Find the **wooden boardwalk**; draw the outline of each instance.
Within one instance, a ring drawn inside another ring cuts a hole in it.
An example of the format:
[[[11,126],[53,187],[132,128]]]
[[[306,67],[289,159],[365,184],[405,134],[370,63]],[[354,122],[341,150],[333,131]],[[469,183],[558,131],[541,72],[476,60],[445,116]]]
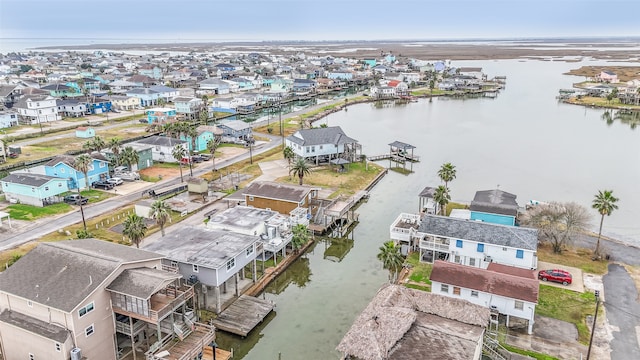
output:
[[[273,310],[274,305],[271,301],[259,299],[248,295],[242,295],[236,300],[215,319],[213,321],[213,325],[218,329],[245,337],[254,328]]]
[[[232,358],[233,357],[233,353],[219,348],[216,348],[216,355],[215,360],[228,360]],[[203,355],[202,360],[214,360],[213,351],[211,347],[210,346],[206,346],[203,351]]]

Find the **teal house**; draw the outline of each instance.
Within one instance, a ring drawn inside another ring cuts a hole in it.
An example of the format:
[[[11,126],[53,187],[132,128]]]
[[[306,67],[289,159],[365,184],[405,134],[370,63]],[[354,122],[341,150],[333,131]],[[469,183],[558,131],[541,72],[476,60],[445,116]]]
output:
[[[515,226],[517,223],[518,205],[516,201],[516,195],[496,189],[492,190],[477,191],[474,198],[470,206],[470,220],[486,222],[495,224]]]
[[[191,137],[187,136],[181,135],[181,140],[187,141],[190,152],[208,152],[207,147],[208,142],[216,137],[222,137],[223,131],[216,126],[202,125],[196,128],[198,136],[195,139],[195,145]]]
[[[89,181],[88,187],[85,181],[85,176],[82,172],[75,170],[74,166],[75,160],[75,156],[65,155],[60,155],[56,156],[48,162],[44,164],[45,175],[66,179],[68,189],[73,189],[89,187],[95,182],[99,180],[104,180],[109,177],[108,164],[108,160],[98,152],[91,154],[92,161],[86,174]]]
[[[148,124],[158,123],[163,124],[168,122],[172,122],[176,121],[176,117],[177,113],[175,108],[152,108],[146,110]]]
[[[79,138],[91,138],[95,137],[95,129],[91,127],[78,127],[75,131],[75,136]]]
[[[43,207],[46,205],[58,202],[57,197],[70,190],[67,185],[67,179],[39,174],[27,173],[13,173],[0,180],[2,185],[2,189],[8,201],[17,203]]]
[[[39,89],[48,91],[51,96],[59,98],[68,98],[79,97],[83,95],[83,93],[72,87],[62,84],[53,84],[49,85],[45,85]]]

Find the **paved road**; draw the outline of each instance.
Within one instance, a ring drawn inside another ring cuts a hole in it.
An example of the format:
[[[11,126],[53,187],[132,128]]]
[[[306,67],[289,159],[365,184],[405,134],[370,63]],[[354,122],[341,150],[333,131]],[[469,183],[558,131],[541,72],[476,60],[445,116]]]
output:
[[[640,346],[638,342],[640,335],[640,304],[638,301],[638,292],[633,281],[623,266],[616,264],[610,264],[608,273],[603,278],[605,297],[605,301],[604,305],[606,309],[607,318],[611,326],[617,327],[617,331],[613,332],[614,337],[610,345],[612,350],[611,355],[611,359],[620,360],[635,360],[640,359]]]
[[[48,141],[53,140],[65,138],[75,137],[75,132],[70,132],[61,134],[53,135],[49,135],[45,137],[34,138],[17,142],[14,144],[10,144],[13,146],[26,146]],[[124,122],[107,125],[101,126],[100,125],[99,130],[104,130],[119,127],[125,126],[129,124],[139,124],[138,120],[133,120]]]

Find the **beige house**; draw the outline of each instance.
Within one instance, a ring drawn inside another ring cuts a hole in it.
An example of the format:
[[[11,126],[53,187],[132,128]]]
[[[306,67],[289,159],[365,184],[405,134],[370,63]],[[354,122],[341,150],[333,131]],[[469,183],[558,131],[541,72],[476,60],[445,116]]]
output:
[[[185,282],[177,272],[162,270],[162,255],[138,249],[94,239],[83,239],[40,244],[0,275],[0,349],[4,359],[121,359],[126,358],[154,360],[168,352],[177,359],[185,358],[192,359],[215,338],[213,327],[196,322],[191,307],[194,286]]]
[[[134,110],[140,108],[140,98],[132,96],[118,95],[107,96],[112,103],[112,107],[119,110]]]

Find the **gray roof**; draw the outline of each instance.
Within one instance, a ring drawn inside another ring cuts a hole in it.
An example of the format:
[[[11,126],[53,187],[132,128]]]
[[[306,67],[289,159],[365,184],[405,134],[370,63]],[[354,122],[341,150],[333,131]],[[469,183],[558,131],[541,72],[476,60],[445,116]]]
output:
[[[420,192],[419,197],[433,198],[435,193],[435,189],[437,188],[431,187],[426,187]]]
[[[471,211],[475,211],[505,215],[516,216],[518,211],[518,205],[516,201],[516,195],[496,189],[493,190],[477,191],[475,195],[474,199],[471,203],[470,208]]]
[[[0,85],[0,97],[4,97],[8,96],[15,90],[17,86],[15,85]]]
[[[415,149],[415,146],[405,143],[399,141],[395,141],[389,144],[392,148],[393,147],[404,150],[410,149],[408,150]]]
[[[41,243],[35,248],[6,270],[0,274],[0,292],[4,292],[70,313],[100,286],[103,281],[107,278],[123,264],[163,258],[159,254],[95,239],[80,239],[48,243]]]
[[[177,224],[176,227],[180,227],[150,244],[146,249],[152,251],[165,255],[168,259],[182,263],[188,264],[192,264],[211,269],[217,269],[225,266],[228,261],[244,251],[250,246],[261,239],[258,235],[254,236],[241,234],[235,232],[223,230],[213,230],[202,227],[184,226]]]
[[[246,232],[253,229],[278,215],[275,211],[244,206],[237,206],[226,210],[211,217],[207,225],[208,228],[223,230],[231,230],[241,232]]]
[[[243,121],[239,120],[233,120],[217,125],[221,128],[227,127],[233,130],[239,131],[244,130],[248,128],[251,128],[251,125]]]
[[[338,125],[333,127],[305,129],[298,130],[294,135],[287,137],[287,139],[301,146],[309,146],[329,144],[334,144],[341,145],[349,143],[357,143],[357,140],[348,137]]]
[[[499,225],[485,222],[474,221],[434,215],[425,215],[419,227],[418,232],[457,239],[465,240],[511,247],[519,249],[536,250],[538,242],[538,229],[533,229],[514,226]]]
[[[2,181],[17,184],[39,187],[55,179],[64,180],[58,177],[29,173],[13,173],[3,178]]]
[[[317,188],[305,186],[294,185],[263,181],[261,182],[253,182],[248,186],[246,187],[244,192],[245,196],[255,196],[286,201],[298,203],[304,199],[310,191]]]
[[[153,85],[155,86],[151,86],[148,88],[159,93],[166,92],[173,92],[177,91],[176,89],[162,85]]]
[[[182,275],[160,270],[149,268],[137,268],[125,270],[107,286],[107,290],[114,292],[131,296],[142,299],[150,299],[151,296],[159,291],[170,283],[182,277]]]
[[[142,144],[162,146],[173,147],[177,145],[187,143],[187,141],[182,140],[165,136],[152,136],[150,137],[144,138],[135,142]]]
[[[6,309],[0,315],[0,322],[2,322],[17,327],[29,332],[60,343],[65,343],[71,333],[63,327],[42,321],[24,314],[23,314]]]
[[[126,94],[148,94],[146,95],[158,94],[159,92],[152,90],[148,88],[135,88],[127,91]]]

